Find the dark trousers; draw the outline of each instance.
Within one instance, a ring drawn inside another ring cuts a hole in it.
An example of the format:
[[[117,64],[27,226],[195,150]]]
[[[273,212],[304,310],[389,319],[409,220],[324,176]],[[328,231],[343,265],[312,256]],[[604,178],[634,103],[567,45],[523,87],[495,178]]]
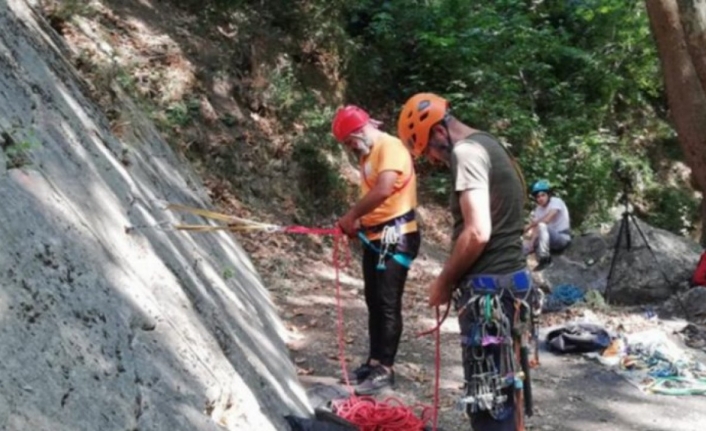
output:
[[[390,257],[386,258],[384,270],[377,269],[379,261],[379,254],[366,245],[364,249],[362,262],[365,288],[365,297],[369,315],[368,327],[370,344],[369,359],[373,359],[388,367],[393,366],[403,328],[402,313],[402,297],[407,276],[408,269]],[[417,256],[420,245],[420,236],[418,232],[403,235],[395,251],[404,253],[413,258]],[[372,245],[378,249],[380,248],[380,241],[372,241]]]

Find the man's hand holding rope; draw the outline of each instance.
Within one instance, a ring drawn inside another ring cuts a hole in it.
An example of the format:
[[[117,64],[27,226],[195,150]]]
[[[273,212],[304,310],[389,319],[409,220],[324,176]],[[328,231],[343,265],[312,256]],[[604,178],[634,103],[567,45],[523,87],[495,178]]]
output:
[[[437,277],[431,285],[428,290],[429,296],[428,302],[430,307],[439,307],[448,303],[451,299],[452,294],[452,290],[449,285],[445,281],[440,278],[442,277]]]
[[[349,212],[339,219],[337,223],[345,235],[346,234],[350,239],[356,236],[357,232],[360,228],[360,220],[356,218],[352,212]]]

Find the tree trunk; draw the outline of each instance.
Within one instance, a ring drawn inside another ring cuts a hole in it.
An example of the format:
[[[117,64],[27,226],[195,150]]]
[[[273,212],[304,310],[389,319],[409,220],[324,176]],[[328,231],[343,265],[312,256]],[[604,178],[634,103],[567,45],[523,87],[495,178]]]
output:
[[[701,224],[700,245],[706,249],[706,194],[702,193],[702,198],[700,215],[702,223]]]
[[[706,78],[706,44],[704,30],[706,26],[706,0],[645,0],[652,33],[655,39],[661,63],[670,112],[670,118],[677,132],[680,144],[700,190],[706,190],[706,80],[702,81],[699,76],[702,68]],[[702,232],[706,226],[706,220],[702,218]]]
[[[686,45],[702,87],[706,90],[706,0],[678,0],[678,8],[680,16],[680,20],[684,31]]]

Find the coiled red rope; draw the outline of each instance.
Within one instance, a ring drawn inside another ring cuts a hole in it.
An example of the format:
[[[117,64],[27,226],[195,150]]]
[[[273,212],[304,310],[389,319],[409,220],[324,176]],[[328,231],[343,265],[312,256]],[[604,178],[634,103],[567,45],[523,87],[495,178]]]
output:
[[[353,395],[349,399],[334,401],[333,408],[337,415],[358,426],[361,431],[421,431],[431,421],[433,425],[433,430],[437,431],[438,423],[440,372],[441,357],[440,352],[440,326],[448,315],[450,307],[446,309],[444,316],[440,319],[439,308],[435,307],[437,325],[431,330],[418,334],[417,337],[435,333],[435,377],[433,406],[418,404],[411,408],[403,403],[399,398],[391,397],[379,401],[371,397],[364,397]],[[326,235],[332,235],[334,239],[333,250],[333,264],[335,272],[339,361],[343,372],[346,386],[351,393],[353,393],[348,376],[345,357],[345,334],[343,310],[341,296],[340,271],[343,267],[341,259],[341,246],[347,238],[339,228],[310,228],[302,226],[290,226],[282,229],[286,233]],[[350,261],[350,249],[348,249],[346,264]],[[415,415],[414,408],[421,410],[419,415]]]
[[[363,397],[353,396],[347,399],[333,402],[333,407],[338,415],[359,427],[361,431],[421,431],[427,423],[431,420],[433,415],[432,408],[428,406],[418,406],[422,410],[419,416],[415,415],[414,411],[397,398],[389,397],[381,402],[371,397]]]

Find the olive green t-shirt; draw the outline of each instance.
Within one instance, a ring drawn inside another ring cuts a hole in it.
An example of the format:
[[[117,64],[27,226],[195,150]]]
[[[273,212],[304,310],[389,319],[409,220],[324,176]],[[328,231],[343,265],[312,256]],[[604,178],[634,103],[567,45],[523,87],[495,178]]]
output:
[[[526,264],[522,251],[523,215],[523,206],[525,195],[522,182],[507,151],[493,136],[483,132],[478,132],[456,143],[452,151],[451,166],[453,191],[450,204],[454,223],[452,239],[454,243],[462,231],[464,223],[459,201],[460,193],[467,190],[485,189],[489,191],[492,230],[490,238],[482,253],[467,274],[505,274],[522,269]]]

